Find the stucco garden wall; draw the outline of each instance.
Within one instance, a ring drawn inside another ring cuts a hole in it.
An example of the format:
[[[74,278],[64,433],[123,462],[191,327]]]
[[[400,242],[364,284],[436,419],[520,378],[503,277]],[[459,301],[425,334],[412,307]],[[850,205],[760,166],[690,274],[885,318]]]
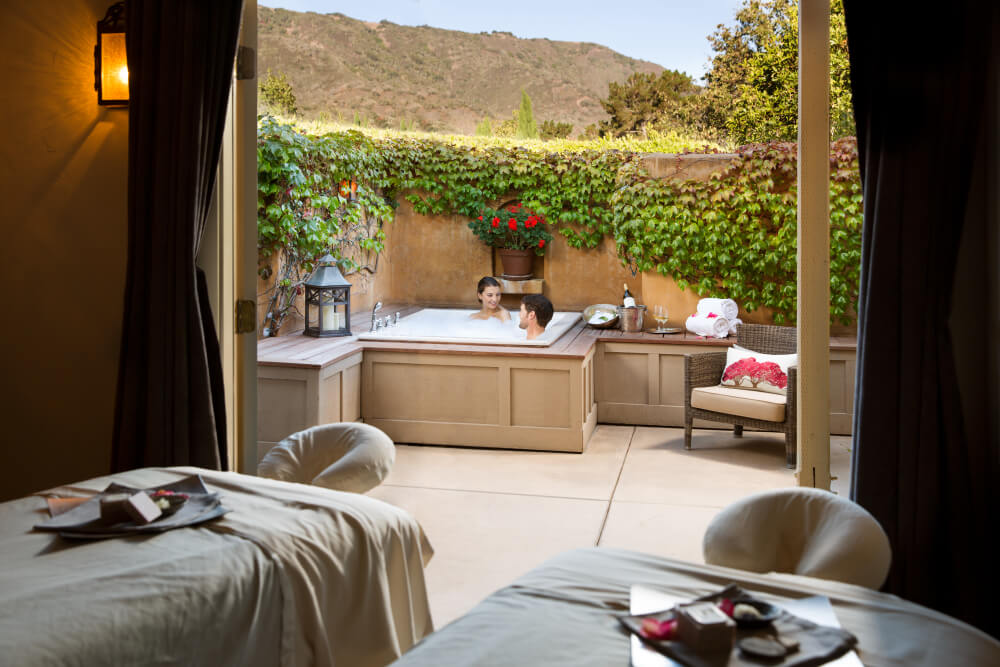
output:
[[[369,310],[376,301],[454,307],[478,307],[474,285],[485,275],[501,275],[500,265],[492,250],[477,239],[467,225],[468,219],[450,215],[428,216],[416,214],[410,204],[401,197],[393,222],[385,226],[386,238],[385,248],[374,274],[364,272],[347,277],[352,283],[352,304],[355,311]],[[545,257],[535,257],[534,275],[544,280],[543,292],[559,310],[579,310],[593,303],[619,304],[625,282],[640,303],[648,306],[667,305],[672,326],[682,326],[687,316],[693,312],[700,297],[691,290],[681,290],[671,278],[650,272],[634,275],[619,261],[613,241],[607,238],[595,249],[570,248],[563,237],[557,235]],[[668,178],[705,180],[728,165],[735,156],[726,154],[649,154],[644,157],[646,168],[654,178]],[[747,323],[773,323],[770,309],[759,308],[750,314],[741,308],[740,318]],[[302,319],[291,317],[282,328],[282,336],[302,329]],[[833,335],[853,334],[854,327],[834,327],[830,329]],[[504,306],[516,308],[520,297],[512,295],[504,297]],[[260,280],[261,291],[267,286]]]
[[[466,219],[458,216],[425,216],[416,214],[408,202],[402,200],[392,224],[387,226],[386,250],[380,261],[379,270],[366,293],[353,296],[355,303],[369,307],[375,300],[436,305],[476,307],[475,283],[484,275],[499,275],[501,271],[492,249],[481,243],[468,228]],[[666,304],[671,314],[671,322],[678,325],[694,310],[699,298],[694,292],[680,290],[672,279],[655,273],[632,274],[618,259],[614,242],[607,238],[596,249],[578,249],[570,247],[562,236],[557,236],[544,257],[535,259],[534,274],[544,280],[544,293],[559,310],[577,310],[594,303],[620,303],[623,283],[627,283],[639,302],[649,306]],[[650,174],[656,178],[705,179],[728,165],[734,156],[722,154],[688,155],[649,154],[645,159]],[[771,313],[764,308],[751,313],[741,312],[741,318],[748,322],[771,323]],[[516,306],[519,296],[505,297],[505,305]]]

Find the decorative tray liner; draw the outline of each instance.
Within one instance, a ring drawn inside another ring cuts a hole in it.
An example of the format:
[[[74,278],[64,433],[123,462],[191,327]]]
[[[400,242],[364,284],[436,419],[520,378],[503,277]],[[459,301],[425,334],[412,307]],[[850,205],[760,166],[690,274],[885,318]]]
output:
[[[222,506],[219,494],[209,492],[200,475],[193,475],[172,483],[148,489],[136,489],[112,482],[106,489],[75,508],[36,524],[34,528],[41,531],[57,532],[61,537],[81,539],[96,539],[143,534],[154,534],[181,527],[195,525],[221,516],[231,510]],[[134,493],[141,491],[153,492],[162,490],[187,495],[187,500],[172,514],[165,515],[147,524],[138,524],[132,521],[111,522],[101,517],[101,499],[111,494]]]

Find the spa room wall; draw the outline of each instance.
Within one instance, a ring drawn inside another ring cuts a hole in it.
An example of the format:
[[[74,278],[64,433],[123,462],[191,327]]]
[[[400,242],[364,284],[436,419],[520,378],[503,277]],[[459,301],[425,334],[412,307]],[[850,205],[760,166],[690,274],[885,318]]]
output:
[[[112,0],[62,0],[57,8],[32,0],[8,0],[0,27],[0,62],[4,63],[0,176],[4,238],[0,275],[5,304],[2,353],[4,387],[2,400],[4,461],[0,469],[0,501],[52,486],[109,472],[127,247],[127,167],[128,111],[97,106],[93,82],[96,22],[103,17]]]

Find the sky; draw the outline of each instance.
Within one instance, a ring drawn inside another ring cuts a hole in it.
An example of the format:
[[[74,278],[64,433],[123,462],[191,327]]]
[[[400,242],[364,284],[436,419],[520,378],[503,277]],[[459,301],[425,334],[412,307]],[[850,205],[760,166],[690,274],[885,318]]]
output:
[[[468,32],[506,31],[519,37],[599,43],[629,57],[650,61],[669,69],[683,71],[698,80],[704,75],[712,54],[707,38],[720,23],[732,24],[737,10],[744,0],[536,0],[506,0],[488,3],[471,0],[365,0],[361,2],[347,2],[343,0],[257,0],[260,5],[321,13],[340,13],[353,18],[376,22],[384,19],[400,25],[418,26],[422,25]]]

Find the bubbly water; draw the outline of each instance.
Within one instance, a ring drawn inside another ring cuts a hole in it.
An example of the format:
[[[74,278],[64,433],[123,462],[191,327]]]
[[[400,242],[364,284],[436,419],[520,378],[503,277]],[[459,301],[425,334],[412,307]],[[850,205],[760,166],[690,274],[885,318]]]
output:
[[[424,309],[401,319],[398,325],[382,329],[375,334],[365,333],[359,338],[378,340],[392,339],[407,340],[423,340],[429,342],[460,342],[492,344],[547,345],[553,342],[572,325],[579,315],[575,313],[555,313],[544,334],[533,341],[527,341],[525,331],[518,327],[519,311],[510,311],[510,321],[502,322],[494,317],[487,320],[470,319],[471,315],[479,311],[444,309]]]

